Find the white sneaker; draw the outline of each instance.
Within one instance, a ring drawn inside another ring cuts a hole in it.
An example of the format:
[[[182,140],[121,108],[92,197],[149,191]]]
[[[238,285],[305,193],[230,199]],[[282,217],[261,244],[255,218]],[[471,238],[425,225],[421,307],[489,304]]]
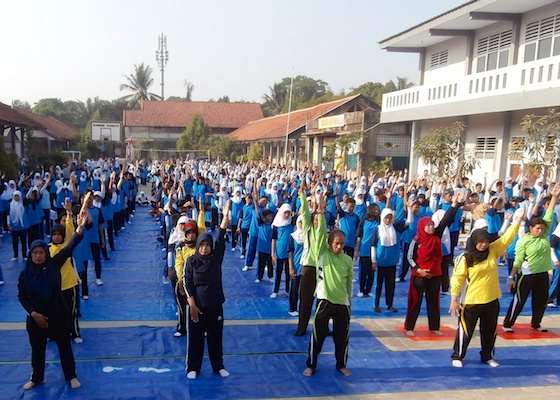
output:
[[[261,280],[257,278],[257,280],[256,278],[254,282],[256,283],[260,283],[261,281]]]
[[[547,303],[547,307],[553,308],[557,308],[557,305],[552,302],[548,302],[550,303]]]
[[[23,261],[27,261],[27,259],[29,258],[25,257],[24,256]]]
[[[245,272],[249,270],[249,267],[248,266],[244,266],[242,269],[243,272]]]
[[[183,335],[181,332],[177,331],[172,335],[177,338],[179,337],[182,337]]]
[[[78,344],[79,344],[83,343],[83,339],[81,337],[77,337],[73,339],[74,342]]]
[[[499,367],[499,363],[492,359],[489,360],[485,362],[489,365],[489,366],[494,368]]]
[[[288,314],[293,317],[295,317],[299,316],[299,315],[298,311],[289,311]]]
[[[4,280],[0,280],[0,285],[4,285],[5,281],[4,283]]]
[[[275,292],[271,293],[269,297],[273,299],[276,298],[277,298],[277,294],[278,293]]]
[[[104,283],[100,280],[102,279],[96,279],[96,285],[99,286],[103,285]]]
[[[456,359],[452,360],[452,366],[458,368],[462,368],[463,366],[463,364],[461,360],[454,360]]]
[[[240,255],[240,259],[244,259],[246,257],[244,255]]]
[[[274,278],[273,277],[269,277],[268,280],[270,282],[274,282]]]
[[[361,298],[362,296],[363,298],[364,294],[363,292],[359,292],[357,295],[357,297]]]
[[[18,257],[14,257],[9,260],[11,261],[17,261],[18,259]]]
[[[89,300],[89,296],[87,295],[83,295],[82,298],[84,300]]]
[[[371,292],[363,295],[366,297],[373,297],[372,293]]]
[[[169,284],[171,283],[170,279],[166,276],[164,276],[162,280],[163,284]]]
[[[512,327],[508,327],[502,326],[502,330],[505,332],[509,333],[513,333],[514,331]]]
[[[230,250],[233,252],[237,251],[236,250],[236,248],[234,247]]]
[[[193,380],[197,378],[197,372],[195,371],[191,371],[187,373],[187,378]]]
[[[406,335],[410,337],[414,337],[415,335],[414,331],[412,330],[407,330],[406,333]]]
[[[225,378],[231,375],[230,374],[226,369],[220,369],[218,372],[222,378]]]

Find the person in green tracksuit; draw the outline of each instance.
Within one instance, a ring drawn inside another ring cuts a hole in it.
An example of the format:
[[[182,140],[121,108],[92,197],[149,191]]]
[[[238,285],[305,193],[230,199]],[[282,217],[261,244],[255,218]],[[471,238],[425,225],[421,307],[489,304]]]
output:
[[[556,185],[552,193],[552,198],[543,218],[537,217],[531,218],[529,222],[529,232],[519,240],[515,248],[515,258],[512,270],[508,280],[508,290],[513,289],[516,274],[520,271],[521,275],[517,279],[515,294],[511,302],[503,323],[503,331],[508,332],[513,332],[513,326],[530,293],[532,297],[532,313],[531,328],[543,332],[548,330],[540,326],[545,311],[548,299],[548,288],[549,282],[548,271],[552,269],[551,249],[549,242],[549,234],[554,215],[554,208],[557,203],[560,192],[560,185]]]
[[[310,243],[317,256],[317,279],[316,296],[318,301],[313,324],[313,332],[309,344],[307,366],[303,373],[307,377],[313,375],[317,365],[317,359],[328,332],[329,319],[333,319],[333,338],[335,346],[336,368],[346,376],[351,376],[351,371],[346,366],[348,347],[351,307],[353,276],[353,270],[352,259],[344,253],[345,234],[339,230],[334,230],[327,235],[326,218],[325,220],[326,198],[321,196],[318,203],[318,227],[316,235]]]

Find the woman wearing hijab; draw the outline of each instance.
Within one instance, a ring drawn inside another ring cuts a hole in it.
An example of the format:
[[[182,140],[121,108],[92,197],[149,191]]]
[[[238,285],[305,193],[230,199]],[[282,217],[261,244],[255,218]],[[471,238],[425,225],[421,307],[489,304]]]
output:
[[[187,379],[196,379],[201,369],[204,352],[204,342],[205,336],[208,344],[208,353],[213,371],[223,377],[229,376],[229,372],[224,368],[222,343],[223,339],[223,304],[225,300],[222,283],[222,266],[225,250],[225,235],[228,224],[228,215],[231,203],[229,200],[224,207],[224,216],[221,222],[217,239],[215,244],[210,234],[202,233],[197,237],[195,254],[186,260],[183,281],[189,307],[187,358]]]
[[[52,339],[57,345],[65,378],[74,389],[82,386],[77,379],[68,323],[68,310],[61,291],[61,269],[77,244],[82,240],[82,231],[87,221],[87,215],[83,212],[78,215],[78,227],[67,245],[51,258],[48,244],[41,240],[33,242],[30,249],[29,258],[24,269],[19,276],[18,285],[18,298],[21,304],[28,314],[26,324],[32,351],[32,358],[31,362],[33,371],[30,381],[23,386],[26,391],[43,382],[44,378],[46,346],[47,339]]]
[[[548,300],[549,278],[548,273],[552,268],[551,248],[549,240],[549,234],[554,215],[554,208],[558,202],[560,191],[560,184],[553,191],[551,200],[545,214],[544,218],[532,217],[529,221],[529,232],[519,239],[515,251],[515,258],[512,270],[508,280],[508,291],[515,287],[515,293],[503,323],[503,331],[512,333],[516,319],[522,310],[530,293],[532,298],[532,311],[531,328],[543,332],[548,330],[540,326]],[[518,271],[522,272],[515,283],[515,277]]]
[[[233,195],[231,199],[231,222],[230,229],[232,237],[231,248],[232,252],[236,250],[236,246],[238,242],[241,238],[240,220],[242,216],[242,212],[244,204],[243,200],[242,189],[240,186],[235,187]]]
[[[451,315],[459,317],[459,322],[452,357],[452,366],[462,368],[464,358],[475,328],[480,319],[481,361],[492,367],[499,367],[498,363],[493,359],[496,336],[496,330],[500,305],[498,299],[501,295],[497,260],[514,240],[517,235],[520,225],[525,220],[525,209],[522,208],[515,213],[513,222],[503,236],[494,241],[486,229],[480,229],[474,230],[466,246],[466,250],[463,257],[458,260],[451,279],[451,290],[452,298],[449,311]],[[458,299],[462,291],[464,298]]]
[[[380,297],[383,284],[385,284],[385,296],[387,309],[392,312],[398,311],[393,305],[395,287],[396,269],[396,265],[399,261],[400,245],[400,232],[404,231],[404,224],[400,223],[394,226],[394,211],[385,207],[381,213],[380,222],[374,231],[371,240],[371,253],[372,269],[377,272],[374,306],[374,311],[380,314]]]
[[[463,194],[454,194],[452,205],[446,212],[437,228],[431,218],[423,216],[418,223],[417,235],[411,244],[407,255],[412,271],[409,289],[407,311],[405,322],[406,335],[414,337],[414,328],[421,309],[422,298],[426,297],[428,319],[429,323],[429,329],[437,335],[443,335],[440,331],[440,308],[439,304],[443,257],[442,250],[442,236],[446,227],[452,223],[459,206],[457,197]]]
[[[9,222],[8,229],[12,234],[12,241],[14,257],[10,260],[15,262],[18,258],[18,241],[21,241],[22,257],[27,261],[27,237],[28,221],[20,190],[15,190],[13,193],[13,197],[9,209]]]
[[[380,224],[380,211],[378,205],[374,203],[367,206],[365,218],[360,221],[356,233],[356,252],[354,256],[355,261],[359,260],[359,291],[357,295],[359,297],[370,296],[371,290],[374,280],[374,271],[372,267],[371,250],[371,240],[376,227]]]
[[[304,246],[303,215],[298,215],[296,222],[296,229],[291,233],[289,243],[289,269],[291,280],[289,296],[289,315],[296,317],[299,316],[298,309],[299,289],[303,265],[301,263]]]
[[[283,272],[285,276],[285,292],[289,294],[289,287],[290,283],[289,274],[289,244],[290,236],[294,229],[292,222],[292,209],[290,205],[284,202],[279,209],[272,223],[272,244],[271,248],[272,264],[276,266],[276,272],[274,282],[274,289],[269,298],[276,298],[278,294]]]

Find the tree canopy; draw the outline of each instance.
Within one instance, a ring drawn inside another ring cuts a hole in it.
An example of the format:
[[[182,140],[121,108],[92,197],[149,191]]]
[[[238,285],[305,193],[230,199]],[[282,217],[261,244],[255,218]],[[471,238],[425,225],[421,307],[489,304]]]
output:
[[[141,62],[138,66],[135,64],[133,73],[127,76],[125,76],[127,83],[121,84],[119,88],[121,91],[126,90],[132,92],[132,93],[123,97],[123,99],[127,100],[129,105],[134,108],[138,107],[142,100],[163,100],[156,94],[149,92],[149,90],[154,81],[151,76],[152,72],[152,68],[150,66],[146,66]]]

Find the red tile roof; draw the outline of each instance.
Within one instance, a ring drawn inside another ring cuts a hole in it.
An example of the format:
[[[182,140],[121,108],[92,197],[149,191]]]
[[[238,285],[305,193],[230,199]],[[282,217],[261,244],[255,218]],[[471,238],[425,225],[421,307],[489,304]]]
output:
[[[28,126],[38,128],[43,128],[43,126],[35,121],[27,117],[21,110],[15,109],[5,104],[0,103],[0,124],[12,126],[24,127]]]
[[[265,139],[273,139],[285,137],[288,117],[288,113],[274,116],[251,122],[229,134],[229,137],[241,141],[251,141]],[[290,119],[289,134],[306,125],[307,122],[317,118],[360,96],[360,94],[320,104],[316,106],[304,109],[297,110],[290,113]]]
[[[208,102],[163,101],[146,101],[142,103],[142,110],[123,110],[123,126],[134,127],[179,127],[184,128],[189,125],[192,117],[195,113],[200,113],[204,120],[205,124],[212,128],[238,128],[252,121],[264,118],[260,104],[256,103],[232,103]]]
[[[41,125],[37,128],[44,132],[48,135],[57,140],[64,140],[64,141],[72,139],[79,133],[77,128],[58,119],[54,117],[47,117],[27,111],[18,110],[23,114],[29,119],[35,122],[36,125]]]

